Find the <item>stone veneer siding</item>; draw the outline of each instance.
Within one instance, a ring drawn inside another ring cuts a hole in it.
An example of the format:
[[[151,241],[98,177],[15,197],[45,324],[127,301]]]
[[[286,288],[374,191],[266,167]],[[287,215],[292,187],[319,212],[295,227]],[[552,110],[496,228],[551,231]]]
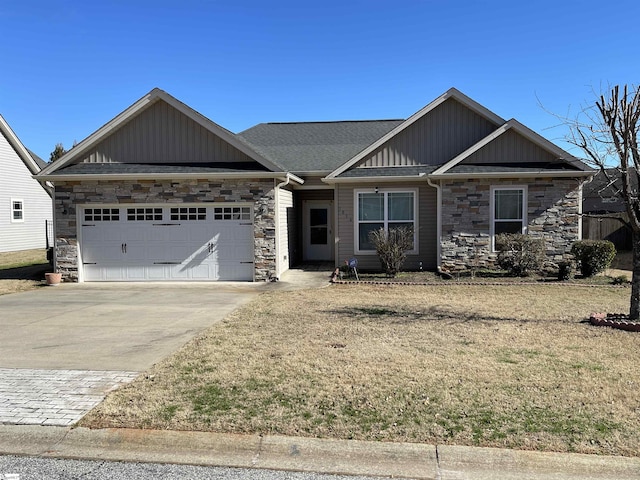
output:
[[[64,281],[78,281],[78,272],[77,205],[118,204],[122,205],[199,203],[244,202],[253,202],[254,220],[255,280],[265,280],[276,273],[275,204],[274,181],[261,179],[231,180],[181,180],[177,181],[167,180],[105,181],[81,181],[55,182],[56,262],[57,269],[62,273]]]
[[[442,182],[442,215],[441,260],[442,266],[449,269],[458,270],[475,267],[491,267],[495,265],[497,255],[491,251],[490,223],[491,187],[527,186],[527,231],[531,236],[544,238],[550,263],[555,263],[568,257],[572,243],[579,239],[580,209],[580,187],[582,180],[578,178],[553,178],[551,179],[514,179],[510,180],[490,179],[473,179]]]

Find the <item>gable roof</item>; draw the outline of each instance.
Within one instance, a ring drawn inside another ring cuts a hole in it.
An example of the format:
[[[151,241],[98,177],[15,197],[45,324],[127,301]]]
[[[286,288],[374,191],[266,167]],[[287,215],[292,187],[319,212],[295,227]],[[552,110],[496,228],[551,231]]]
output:
[[[405,121],[403,120],[371,120],[367,121],[305,122],[279,123],[261,123],[238,134],[242,138],[248,142],[257,151],[266,157],[277,161],[291,172],[330,172],[337,168],[378,139]]]
[[[574,171],[593,173],[592,169],[578,159],[514,119],[510,119],[490,134],[448,162],[432,172],[432,176],[443,176],[447,174],[465,174],[475,173],[503,172],[510,171],[516,173],[521,173],[539,171],[547,169],[553,169]],[[547,165],[544,169],[542,165],[523,165],[513,164],[510,168],[502,164],[501,168],[487,165],[474,169],[470,165],[465,168],[460,168],[461,163],[486,146],[498,139],[509,131],[514,131],[528,140],[554,155],[559,162],[554,165]]]
[[[24,146],[17,136],[13,131],[4,118],[0,114],[0,131],[7,139],[9,143],[22,161],[24,162],[26,166],[32,174],[36,174],[42,170],[46,163],[36,155]]]
[[[401,132],[409,127],[449,99],[454,99],[476,113],[498,126],[506,122],[502,118],[454,88],[450,88],[449,90],[388,132],[329,174],[326,178],[330,179],[338,176],[359,162],[363,160],[386,142]]]
[[[59,159],[42,170],[41,176],[46,177],[72,164],[88,151],[154,103],[161,100],[165,102],[210,132],[251,158],[271,172],[286,172],[276,161],[265,158],[231,132],[218,125],[206,117],[159,88],[155,88],[103,126],[79,143]]]

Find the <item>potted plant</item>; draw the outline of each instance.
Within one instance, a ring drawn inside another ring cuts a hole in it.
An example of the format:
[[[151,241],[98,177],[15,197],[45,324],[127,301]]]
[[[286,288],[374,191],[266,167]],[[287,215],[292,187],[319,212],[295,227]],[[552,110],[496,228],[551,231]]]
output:
[[[61,273],[57,272],[47,272],[49,273],[45,273],[45,277],[46,283],[49,286],[56,286],[60,284],[61,282]]]

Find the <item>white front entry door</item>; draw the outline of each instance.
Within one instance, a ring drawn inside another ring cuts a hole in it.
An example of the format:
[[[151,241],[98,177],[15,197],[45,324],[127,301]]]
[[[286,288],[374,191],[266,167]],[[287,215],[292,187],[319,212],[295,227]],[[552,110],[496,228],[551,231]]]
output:
[[[81,214],[81,230],[80,241],[82,258],[83,280],[88,281],[241,280],[253,280],[254,264],[254,250],[252,212],[250,206],[198,206],[119,207],[95,206],[84,208]]]
[[[304,240],[304,260],[313,261],[328,261],[333,259],[333,244],[332,211],[332,206],[330,202],[313,202],[309,201],[305,203],[303,216]]]

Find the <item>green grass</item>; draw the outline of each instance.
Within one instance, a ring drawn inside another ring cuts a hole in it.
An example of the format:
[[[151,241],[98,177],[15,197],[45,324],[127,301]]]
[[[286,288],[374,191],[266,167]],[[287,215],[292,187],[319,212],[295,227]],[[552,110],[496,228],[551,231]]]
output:
[[[40,265],[48,263],[46,256],[46,249],[37,249],[35,250],[29,250],[13,252],[6,252],[0,253],[0,270],[10,269],[30,266],[35,265]]]

